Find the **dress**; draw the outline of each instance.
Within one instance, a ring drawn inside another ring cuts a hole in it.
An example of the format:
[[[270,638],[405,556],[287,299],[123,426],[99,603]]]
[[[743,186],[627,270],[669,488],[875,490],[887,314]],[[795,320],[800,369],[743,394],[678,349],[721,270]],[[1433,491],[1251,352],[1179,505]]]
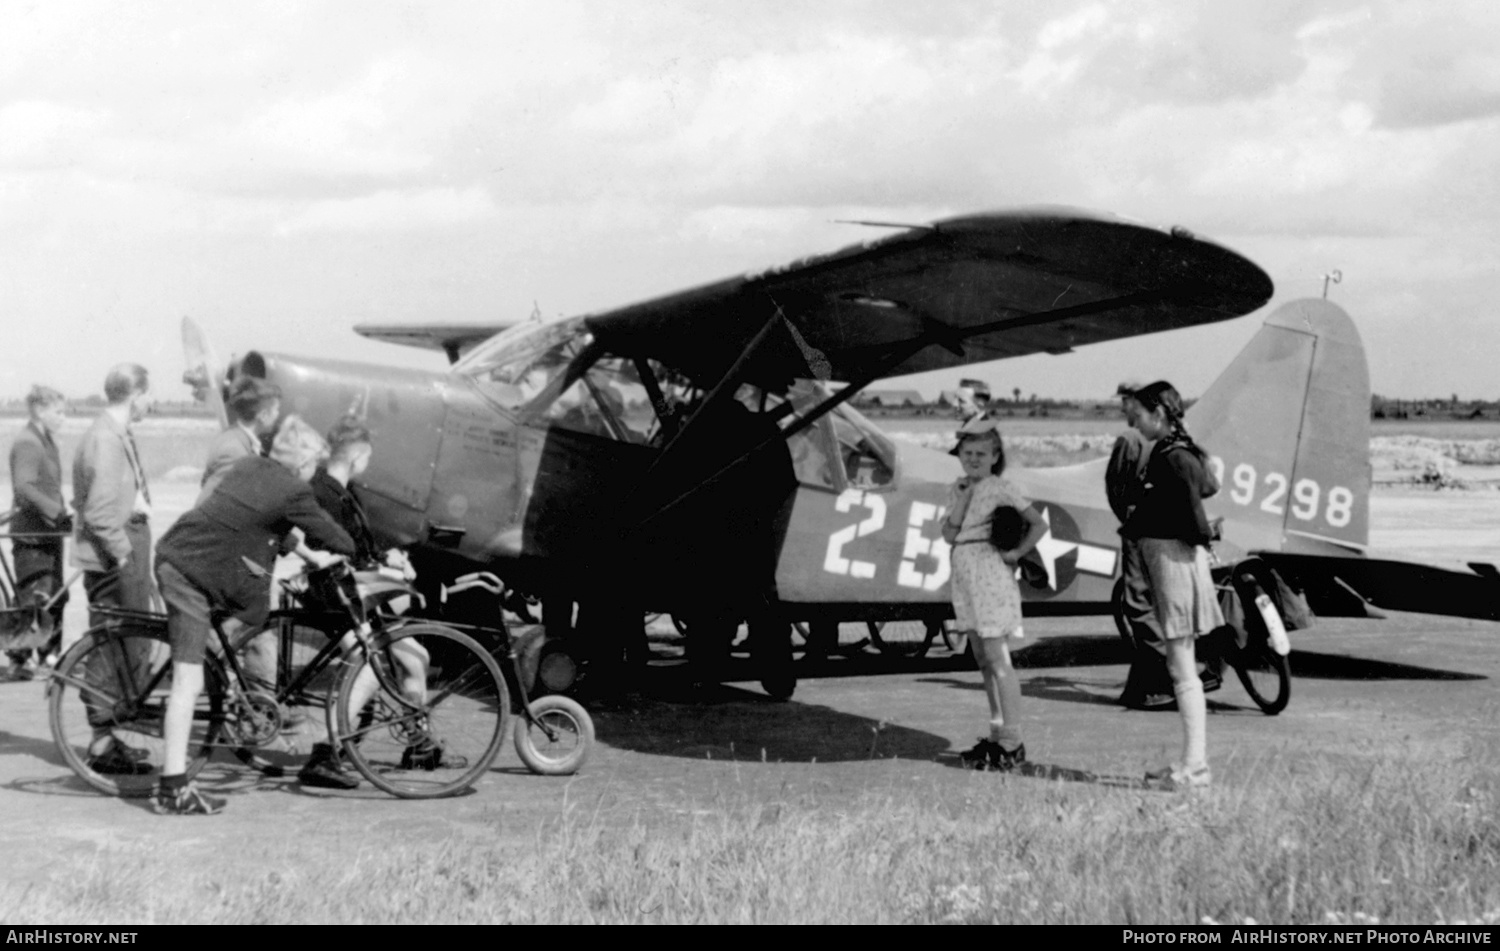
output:
[[[999,552],[989,541],[991,514],[1000,506],[1011,506],[1023,511],[1031,504],[1007,479],[992,475],[982,479],[973,486],[967,510],[953,546],[951,560],[952,570],[951,593],[959,630],[974,630],[983,638],[1022,638],[1021,597],[1013,567],[1005,563]],[[956,482],[950,491],[949,508],[951,512],[960,502],[960,487]]]

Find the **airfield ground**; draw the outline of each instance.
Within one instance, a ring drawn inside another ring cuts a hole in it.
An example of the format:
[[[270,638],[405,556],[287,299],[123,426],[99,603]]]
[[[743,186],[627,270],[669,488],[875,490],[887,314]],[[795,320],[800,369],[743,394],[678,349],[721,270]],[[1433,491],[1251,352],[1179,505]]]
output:
[[[1073,770],[1124,778],[1165,763],[1179,744],[1176,714],[1127,712],[1113,704],[1126,674],[1125,660],[1107,617],[1035,619],[1027,624],[1033,644],[1016,657],[1027,701],[1025,731],[1032,760],[1054,768],[1053,779],[973,774],[956,768],[955,752],[970,745],[982,726],[984,704],[977,673],[939,649],[923,660],[893,664],[870,655],[835,661],[802,682],[790,703],[769,702],[751,681],[695,692],[670,668],[652,671],[624,695],[592,704],[599,741],[579,776],[552,780],[527,773],[508,746],[472,794],[449,800],[403,803],[366,789],[342,795],[301,789],[292,779],[267,779],[226,763],[210,767],[204,780],[231,797],[222,817],[178,820],[153,816],[143,802],[100,798],[73,777],[51,745],[40,682],[0,684],[0,905],[0,920],[14,922],[71,921],[63,901],[80,883],[144,874],[172,895],[153,899],[140,915],[156,919],[162,906],[176,908],[171,920],[196,920],[188,908],[212,906],[223,883],[265,883],[293,870],[381,853],[432,854],[452,843],[490,842],[524,855],[536,850],[540,829],[573,822],[596,828],[676,829],[720,815],[726,804],[815,803],[832,810],[891,790],[937,802],[964,801],[1000,783],[1022,791],[1040,784],[1088,785]],[[1406,757],[1415,765],[1477,756],[1500,760],[1500,623],[1401,614],[1382,621],[1328,619],[1295,638],[1292,703],[1280,717],[1263,717],[1232,679],[1210,697],[1209,739],[1218,793],[1245,789],[1268,762],[1347,763]],[[1374,498],[1372,543],[1435,559],[1500,561],[1500,492],[1446,492],[1382,491]],[[166,508],[187,506],[193,485],[163,482],[157,496]]]

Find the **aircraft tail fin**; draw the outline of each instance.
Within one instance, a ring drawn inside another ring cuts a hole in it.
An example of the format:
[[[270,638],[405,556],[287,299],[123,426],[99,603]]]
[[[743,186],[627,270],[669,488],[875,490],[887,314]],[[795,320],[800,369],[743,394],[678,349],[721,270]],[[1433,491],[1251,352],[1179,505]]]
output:
[[[1343,310],[1325,300],[1307,299],[1288,303],[1270,314],[1257,334],[1187,413],[1188,432],[1210,453],[1222,490],[1206,504],[1210,517],[1224,516],[1226,542],[1245,550],[1302,553],[1346,552],[1367,546],[1370,484],[1369,443],[1370,378],[1362,344],[1352,321]]]

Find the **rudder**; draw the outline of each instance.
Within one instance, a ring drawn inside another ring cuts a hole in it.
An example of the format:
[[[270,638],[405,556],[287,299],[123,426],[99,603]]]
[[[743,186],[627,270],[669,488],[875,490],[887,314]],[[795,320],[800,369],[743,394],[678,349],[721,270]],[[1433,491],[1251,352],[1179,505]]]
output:
[[[1367,363],[1358,333],[1347,313],[1325,300],[1307,299],[1287,303],[1268,316],[1263,327],[1186,415],[1191,435],[1210,453],[1223,489],[1207,505],[1210,517],[1224,516],[1226,540],[1248,551],[1341,552],[1364,547],[1368,540],[1370,395]]]

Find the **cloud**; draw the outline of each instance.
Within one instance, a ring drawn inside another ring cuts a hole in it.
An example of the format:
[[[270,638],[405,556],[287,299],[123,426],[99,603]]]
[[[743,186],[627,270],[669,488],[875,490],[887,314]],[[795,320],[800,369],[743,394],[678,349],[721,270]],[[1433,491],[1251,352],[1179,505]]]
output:
[[[356,198],[315,201],[277,225],[276,234],[283,235],[312,231],[351,231],[358,232],[423,230],[477,222],[496,217],[496,208],[488,193],[481,188],[473,187],[461,190],[446,188],[403,191],[385,190]]]

